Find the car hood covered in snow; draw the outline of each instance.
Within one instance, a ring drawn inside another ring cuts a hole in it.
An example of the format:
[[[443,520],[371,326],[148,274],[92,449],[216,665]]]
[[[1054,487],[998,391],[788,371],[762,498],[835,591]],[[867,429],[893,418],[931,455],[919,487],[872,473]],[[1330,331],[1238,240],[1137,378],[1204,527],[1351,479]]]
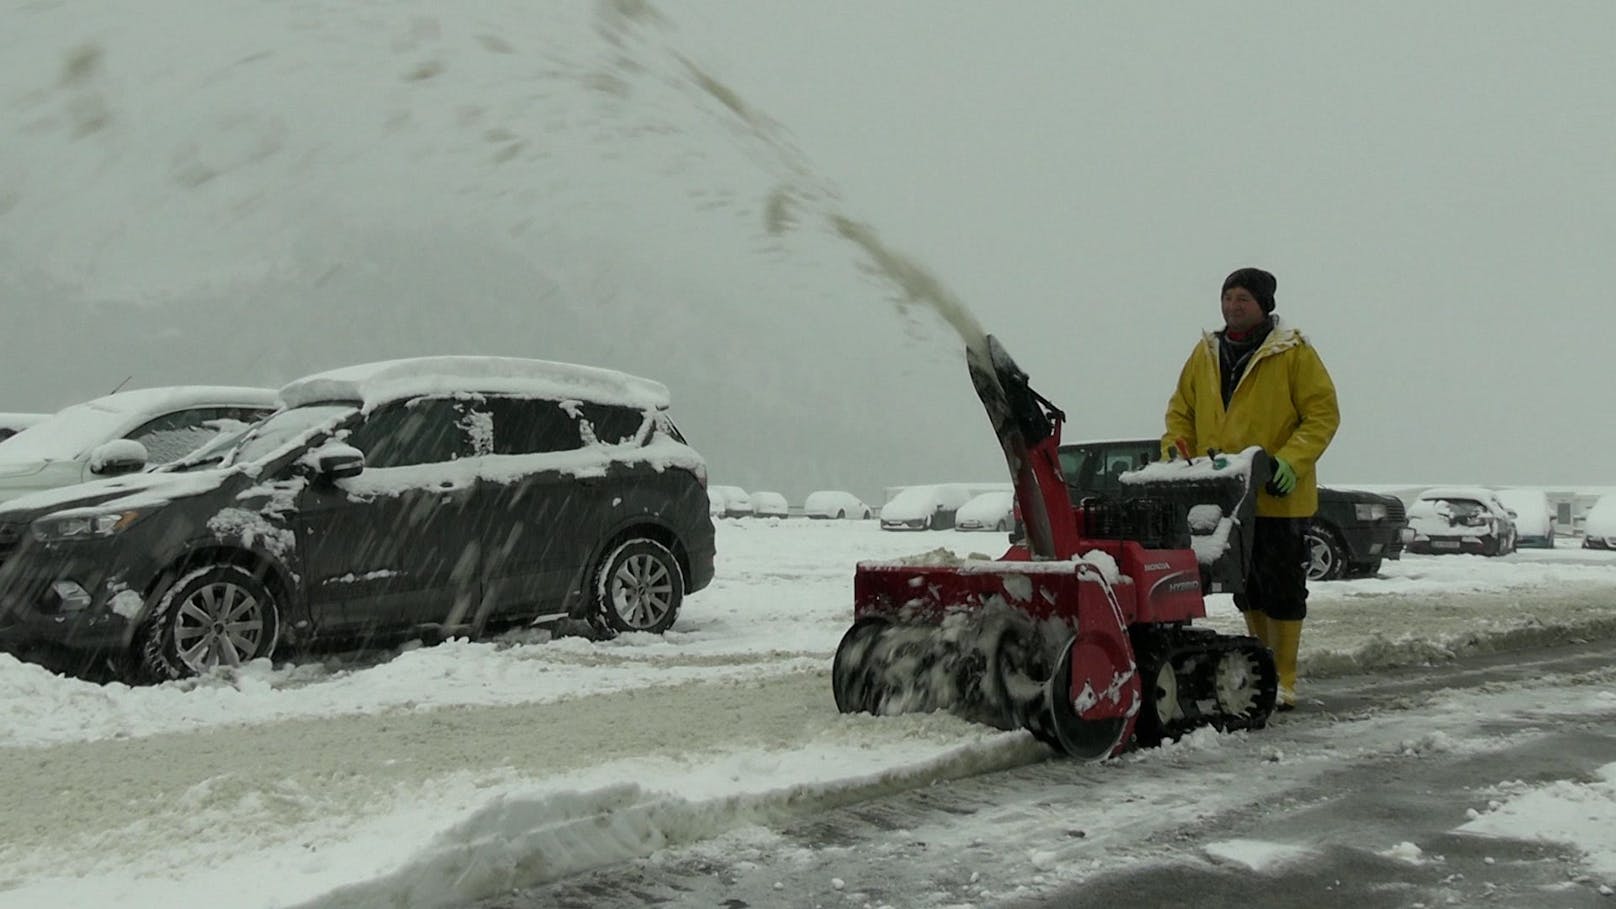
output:
[[[0,521],[23,523],[45,515],[65,510],[94,507],[105,508],[156,508],[178,499],[217,490],[235,470],[209,470],[189,473],[147,473],[80,484],[24,495],[0,505]]]

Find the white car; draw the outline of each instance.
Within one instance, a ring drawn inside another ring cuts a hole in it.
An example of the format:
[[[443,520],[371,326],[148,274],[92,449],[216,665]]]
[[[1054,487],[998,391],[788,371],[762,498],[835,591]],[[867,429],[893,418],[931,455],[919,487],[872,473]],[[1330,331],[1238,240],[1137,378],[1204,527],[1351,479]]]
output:
[[[1407,515],[1412,536],[1405,548],[1409,553],[1468,553],[1497,557],[1516,550],[1516,532],[1511,513],[1492,490],[1481,487],[1438,487],[1425,490],[1408,509]]]
[[[1596,549],[1616,550],[1616,494],[1608,494],[1599,498],[1586,514],[1584,529],[1583,548]]]
[[[0,441],[7,439],[21,431],[41,421],[49,416],[48,414],[22,413],[9,412],[0,414]]]
[[[1013,522],[1014,492],[983,492],[958,509],[955,518],[955,528],[962,531],[1009,531]]]
[[[804,513],[807,517],[817,519],[848,519],[863,520],[874,516],[871,508],[855,495],[849,492],[836,490],[821,490],[809,494],[804,503]]]
[[[752,514],[757,517],[789,517],[789,504],[784,495],[776,492],[766,491],[757,491],[750,494]]]
[[[710,516],[715,517],[736,517],[752,515],[752,506],[749,494],[740,486],[708,486],[708,494],[710,506]]]
[[[219,432],[235,430],[273,413],[279,405],[277,393],[271,389],[219,386],[176,386],[125,391],[69,407],[0,442],[0,502],[33,492],[63,487],[103,477],[128,473],[177,460],[214,439]]]
[[[910,486],[897,494],[881,509],[881,529],[886,530],[924,530],[945,529],[953,527],[956,511],[973,497],[968,487],[960,484]]]
[[[1496,491],[1497,497],[1514,516],[1516,547],[1555,548],[1555,525],[1554,514],[1546,493],[1541,490],[1525,488],[1507,488]]]

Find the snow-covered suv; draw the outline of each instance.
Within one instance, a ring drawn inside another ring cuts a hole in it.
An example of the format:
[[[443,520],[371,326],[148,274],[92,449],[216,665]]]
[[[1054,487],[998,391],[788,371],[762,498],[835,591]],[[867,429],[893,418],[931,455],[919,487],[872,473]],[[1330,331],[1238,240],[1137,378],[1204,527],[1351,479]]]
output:
[[[417,635],[471,635],[527,624],[557,623],[599,630],[662,632],[674,622],[685,594],[703,588],[713,576],[714,536],[706,505],[704,463],[668,419],[668,390],[658,383],[612,371],[532,360],[447,357],[384,362],[310,376],[280,390],[285,407],[247,433],[220,462],[216,453],[189,465],[22,497],[0,508],[0,648],[71,671],[91,673],[108,666],[130,681],[174,678],[267,656],[280,644],[328,640],[360,643]]]

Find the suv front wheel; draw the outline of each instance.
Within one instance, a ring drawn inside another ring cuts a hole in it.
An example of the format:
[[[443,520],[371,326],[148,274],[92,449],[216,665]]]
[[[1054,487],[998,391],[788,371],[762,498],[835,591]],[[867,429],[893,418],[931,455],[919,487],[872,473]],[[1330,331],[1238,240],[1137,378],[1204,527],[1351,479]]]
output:
[[[1343,576],[1346,568],[1345,554],[1330,532],[1315,526],[1309,526],[1305,532],[1309,556],[1307,575],[1308,581],[1320,581],[1335,580]]]
[[[612,550],[602,562],[594,583],[598,605],[608,624],[616,631],[662,633],[673,624],[682,603],[684,580],[678,561],[666,547],[650,539],[639,538],[626,541]]]
[[[219,666],[237,666],[271,654],[278,640],[279,616],[275,597],[263,582],[242,566],[226,564],[197,569],[180,577],[162,593],[138,640],[136,655],[141,673],[150,680],[163,681],[199,675]]]

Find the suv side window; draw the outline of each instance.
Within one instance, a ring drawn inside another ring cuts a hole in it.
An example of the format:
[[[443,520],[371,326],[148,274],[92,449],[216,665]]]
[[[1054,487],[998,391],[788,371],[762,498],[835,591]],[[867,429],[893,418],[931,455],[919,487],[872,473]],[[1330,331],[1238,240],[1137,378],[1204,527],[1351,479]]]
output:
[[[1126,472],[1137,470],[1156,460],[1159,453],[1159,444],[1154,442],[1132,442],[1107,445],[1098,452],[1093,482],[1092,489],[1107,494],[1120,494],[1122,488],[1121,475]]]
[[[618,444],[638,439],[642,427],[646,421],[645,413],[628,407],[579,402],[574,408],[582,420],[587,421],[597,441],[607,444]]]
[[[583,442],[578,421],[556,402],[547,400],[501,397],[488,397],[482,406],[493,418],[493,453],[510,455],[568,451],[582,448]]]
[[[221,430],[234,423],[250,424],[264,418],[271,410],[242,407],[221,407],[214,406],[187,409],[160,416],[148,421],[127,434],[124,438],[141,443],[147,451],[149,465],[165,464],[183,457],[216,437]]]
[[[462,404],[447,398],[418,398],[388,404],[369,415],[360,426],[353,430],[346,441],[365,454],[367,466],[381,468],[448,462],[469,456],[473,453],[472,444],[463,425]]]
[[[1079,448],[1064,448],[1057,452],[1064,480],[1069,487],[1079,489],[1085,488],[1082,483],[1083,474],[1088,465],[1092,453],[1089,449]]]

